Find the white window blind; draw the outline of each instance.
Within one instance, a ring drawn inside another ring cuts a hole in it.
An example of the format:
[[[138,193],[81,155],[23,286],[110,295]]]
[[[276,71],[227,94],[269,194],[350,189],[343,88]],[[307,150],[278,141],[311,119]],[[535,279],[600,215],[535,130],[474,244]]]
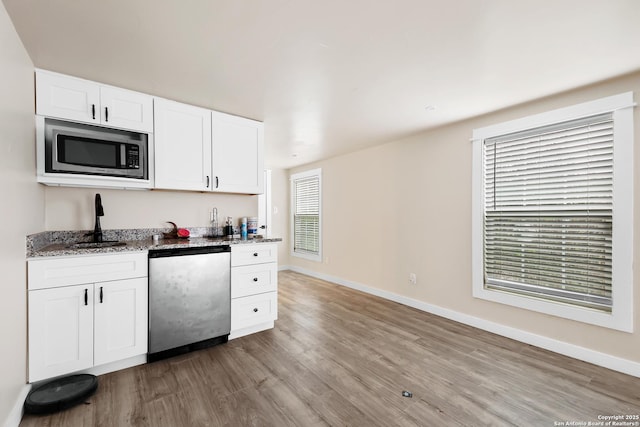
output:
[[[611,312],[612,300],[613,114],[603,114],[484,140],[484,284],[486,288]]]
[[[320,178],[319,173],[292,179],[293,203],[293,247],[294,253],[302,253],[312,255],[319,255],[320,251]]]

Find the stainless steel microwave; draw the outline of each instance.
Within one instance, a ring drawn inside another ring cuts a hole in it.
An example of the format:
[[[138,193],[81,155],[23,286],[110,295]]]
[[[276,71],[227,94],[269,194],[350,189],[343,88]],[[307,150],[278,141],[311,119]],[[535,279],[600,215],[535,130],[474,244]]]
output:
[[[146,180],[148,179],[148,135],[143,133],[106,128],[78,123],[44,118],[44,138],[45,172],[119,177]]]

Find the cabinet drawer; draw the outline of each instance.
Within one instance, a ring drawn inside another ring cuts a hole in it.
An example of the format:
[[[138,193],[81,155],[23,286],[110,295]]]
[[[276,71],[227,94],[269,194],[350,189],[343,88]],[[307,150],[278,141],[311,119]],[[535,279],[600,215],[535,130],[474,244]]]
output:
[[[139,252],[135,253],[113,254],[59,258],[33,259],[28,261],[28,290],[51,288],[55,287],[108,281],[148,276],[147,271],[148,265],[146,252]]]
[[[231,330],[234,331],[277,319],[277,292],[270,292],[268,293],[232,299],[231,304]]]
[[[265,244],[240,244],[232,246],[231,263],[232,266],[238,266],[254,264],[277,262],[277,245],[264,243]]]
[[[234,298],[263,293],[277,291],[277,263],[265,263],[245,266],[233,267],[231,271],[231,297]]]

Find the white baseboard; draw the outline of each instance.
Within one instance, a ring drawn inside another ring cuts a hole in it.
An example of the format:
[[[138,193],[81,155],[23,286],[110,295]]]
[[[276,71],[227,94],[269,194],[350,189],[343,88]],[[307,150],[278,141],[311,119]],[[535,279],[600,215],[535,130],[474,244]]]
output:
[[[357,290],[402,304],[445,318],[490,332],[512,339],[557,353],[600,366],[640,378],[640,363],[608,354],[521,330],[438,306],[386,291],[374,288],[358,283],[295,266],[287,266],[289,270],[330,282]]]
[[[91,374],[97,376],[103,375],[109,373],[121,370],[140,365],[147,363],[147,353],[139,355],[102,365],[96,366],[82,371],[76,372],[76,374],[83,373]]]
[[[18,427],[22,419],[24,411],[24,403],[28,394],[31,389],[31,384],[25,384],[18,395],[15,402],[4,423],[4,427]]]

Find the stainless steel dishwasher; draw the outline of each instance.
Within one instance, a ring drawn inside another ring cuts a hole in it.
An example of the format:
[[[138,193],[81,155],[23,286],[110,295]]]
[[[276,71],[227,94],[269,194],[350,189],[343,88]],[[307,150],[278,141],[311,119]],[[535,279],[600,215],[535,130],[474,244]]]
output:
[[[149,326],[148,361],[152,361],[220,343],[227,342],[230,331],[230,307],[231,303],[230,282],[230,247],[226,245],[201,248],[185,248],[149,251]]]

